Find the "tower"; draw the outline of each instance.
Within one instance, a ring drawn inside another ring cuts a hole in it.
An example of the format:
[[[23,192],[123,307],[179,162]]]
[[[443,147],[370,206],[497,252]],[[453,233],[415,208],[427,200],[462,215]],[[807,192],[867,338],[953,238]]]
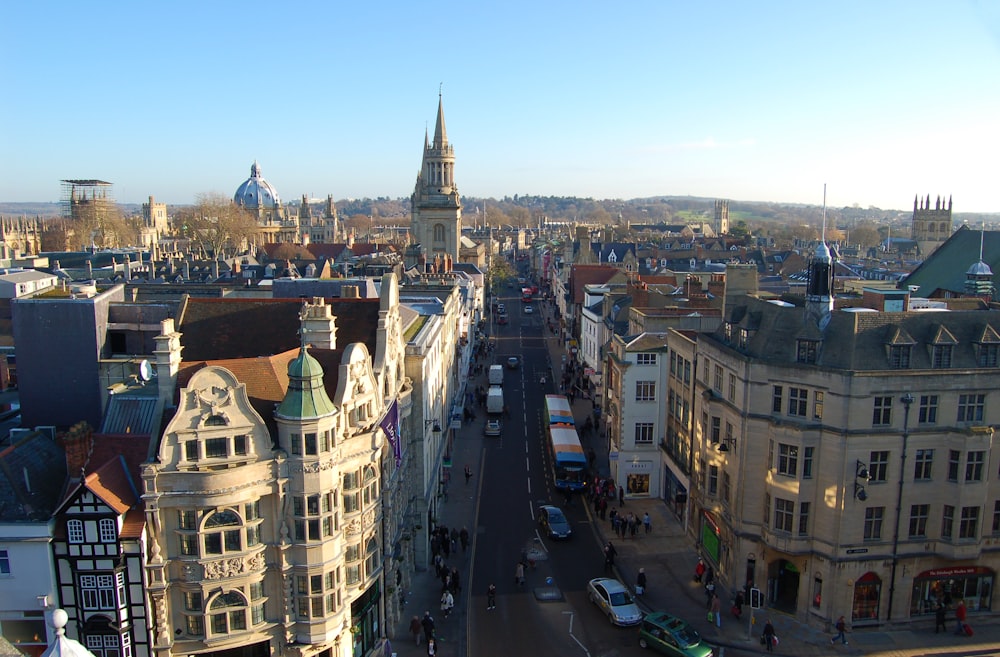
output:
[[[932,209],[931,200],[928,194],[924,200],[915,196],[912,223],[912,239],[917,242],[922,257],[926,259],[934,250],[948,239],[952,232],[952,200],[950,195],[945,208],[943,197],[938,196]]]
[[[806,307],[807,315],[813,319],[820,330],[824,329],[830,320],[834,305],[833,288],[834,269],[831,253],[825,242],[826,204],[826,190],[824,185],[823,215],[822,236],[807,270],[809,274],[806,295]]]
[[[714,227],[718,235],[724,235],[729,233],[730,226],[728,200],[716,200],[714,206]]]
[[[459,242],[461,235],[461,217],[462,205],[454,178],[455,157],[453,148],[448,142],[445,125],[442,100],[440,95],[433,140],[429,141],[426,132],[422,163],[411,200],[411,231],[413,241],[420,244],[427,263],[438,257],[450,256],[452,261],[457,262],[459,258]]]

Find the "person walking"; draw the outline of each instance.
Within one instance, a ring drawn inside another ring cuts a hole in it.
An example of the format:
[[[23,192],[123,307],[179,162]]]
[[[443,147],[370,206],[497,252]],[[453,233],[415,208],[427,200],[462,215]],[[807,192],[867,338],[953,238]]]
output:
[[[645,533],[647,535],[651,533],[651,518],[648,512],[645,512],[643,518],[643,522]]]
[[[701,583],[704,575],[706,571],[706,567],[703,559],[699,558],[694,571],[694,578],[696,582]]]
[[[460,541],[462,548],[463,553],[466,552],[467,548],[469,544],[470,535],[468,529],[465,527],[463,527],[459,535]]]
[[[773,653],[775,640],[775,631],[771,619],[767,619],[763,631],[763,637],[767,651]]]
[[[966,634],[965,626],[967,611],[964,600],[960,600],[955,610],[956,626],[955,634]]]
[[[428,641],[427,648],[427,653],[428,657],[435,657],[436,653],[436,642],[433,638]]]
[[[465,482],[467,486],[473,475],[470,465],[466,464],[464,470]]]
[[[419,617],[415,615],[411,619],[409,627],[409,631],[414,638],[415,642],[415,645],[420,646],[420,638],[422,633],[422,629]]]
[[[434,639],[435,622],[429,611],[425,611],[421,624],[424,633],[425,641],[429,643]]]
[[[448,618],[454,605],[454,599],[451,591],[446,589],[442,594],[441,599],[441,611],[443,612],[444,618]]]
[[[946,632],[947,631],[946,620],[947,609],[941,601],[938,601],[935,613],[935,633],[939,633],[939,630]]]
[[[647,584],[647,577],[644,568],[640,568],[637,577],[635,591],[636,595],[639,596],[644,595]]]
[[[523,585],[525,580],[525,568],[523,562],[519,561],[517,564],[515,571],[515,583],[519,586]]]
[[[717,628],[721,629],[721,604],[719,596],[717,594],[713,593],[710,606],[710,612],[712,615]]]
[[[617,551],[610,540],[608,541],[604,549],[605,559],[605,571],[607,572],[612,570],[614,566],[614,562],[617,554]]]
[[[496,605],[496,588],[495,584],[491,583],[488,587],[487,594],[487,609],[491,610],[495,609]]]
[[[625,505],[625,492],[623,487],[619,485],[618,490],[618,499],[620,508]]]
[[[845,618],[842,614],[836,621],[835,628],[837,630],[838,634],[831,638],[831,643],[835,643],[839,639],[842,641],[843,645],[848,645],[845,632],[846,632],[846,623]]]
[[[715,597],[715,586],[714,582],[710,581],[705,585],[706,603],[706,608],[709,609],[711,608],[713,597]]]

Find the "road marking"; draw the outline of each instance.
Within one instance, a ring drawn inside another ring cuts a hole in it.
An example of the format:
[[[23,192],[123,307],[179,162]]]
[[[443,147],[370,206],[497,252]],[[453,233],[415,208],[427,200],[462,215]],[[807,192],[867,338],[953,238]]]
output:
[[[568,633],[571,638],[578,644],[583,651],[585,655],[590,656],[590,652],[582,642],[574,635],[573,630],[574,612],[568,611],[564,611],[563,614],[569,615],[569,624]]]

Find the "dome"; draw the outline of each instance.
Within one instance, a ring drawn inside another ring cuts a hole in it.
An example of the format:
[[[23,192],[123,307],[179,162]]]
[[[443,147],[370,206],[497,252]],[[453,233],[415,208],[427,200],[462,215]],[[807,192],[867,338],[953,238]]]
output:
[[[825,241],[821,240],[815,251],[815,259],[820,262],[831,262],[832,260],[831,253]]]
[[[984,261],[980,260],[971,266],[967,272],[967,275],[972,276],[992,276],[993,273],[990,267]]]
[[[335,412],[335,406],[326,393],[323,382],[323,369],[318,360],[308,354],[307,347],[303,345],[298,356],[288,364],[287,370],[289,381],[286,393],[276,412],[277,416],[286,419],[312,419],[329,415]]]
[[[262,177],[259,164],[255,161],[252,166],[250,177],[239,186],[234,196],[234,202],[241,206],[251,210],[276,209],[280,206],[280,199],[276,189]]]

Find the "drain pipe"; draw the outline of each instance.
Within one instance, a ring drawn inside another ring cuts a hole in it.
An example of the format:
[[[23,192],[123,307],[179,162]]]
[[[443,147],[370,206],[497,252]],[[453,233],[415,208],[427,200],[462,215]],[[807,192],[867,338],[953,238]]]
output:
[[[915,399],[911,394],[907,393],[899,399],[904,404],[904,421],[902,438],[901,469],[898,486],[895,523],[892,545],[892,556],[888,604],[886,622],[891,622],[898,560],[898,550],[902,503],[908,438],[908,421],[910,408]]]

